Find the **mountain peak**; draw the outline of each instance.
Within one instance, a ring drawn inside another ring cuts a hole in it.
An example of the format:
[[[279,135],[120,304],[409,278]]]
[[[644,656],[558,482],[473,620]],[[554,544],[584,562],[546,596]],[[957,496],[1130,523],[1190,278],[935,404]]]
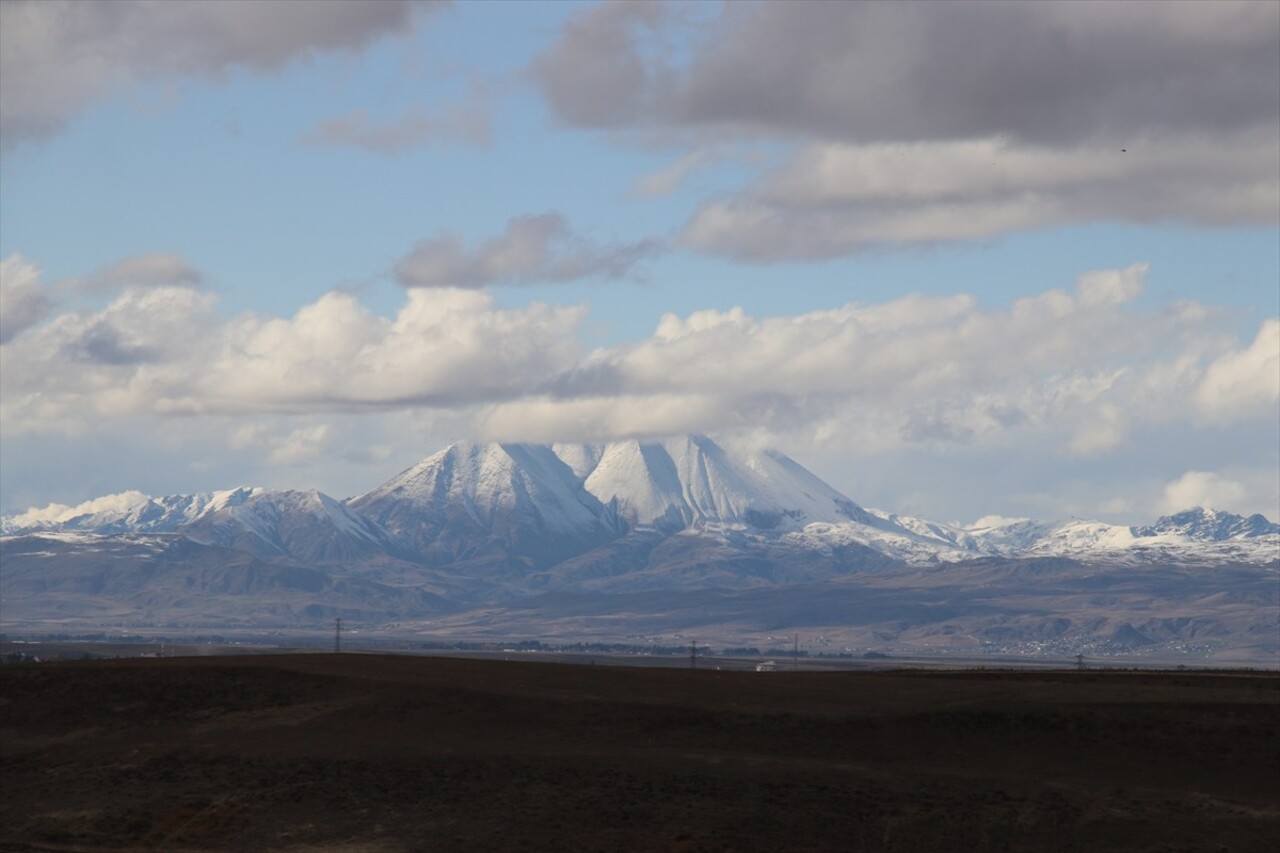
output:
[[[743,526],[764,530],[798,529],[811,522],[833,522],[854,519],[861,508],[779,451],[731,453],[707,435],[692,433],[659,440],[624,440],[595,445],[555,445],[555,452],[577,473],[587,491],[605,503],[616,503],[620,515],[634,526],[671,530],[712,525]]]
[[[546,445],[458,442],[423,460],[373,490],[350,501],[349,506],[377,522],[419,550],[438,560],[514,558],[545,564],[607,541],[621,533],[615,515],[584,489],[576,472]]]
[[[180,530],[187,538],[198,543],[231,548],[267,558],[288,557],[311,563],[339,563],[383,553],[400,554],[405,552],[400,543],[372,522],[349,509],[346,505],[315,489],[278,491],[254,489],[225,494],[226,500],[204,512]]]
[[[1197,506],[1157,519],[1153,525],[1133,528],[1134,536],[1149,537],[1165,535],[1179,535],[1197,541],[1220,541],[1280,534],[1280,524],[1273,523],[1259,513],[1246,517],[1228,512]]]

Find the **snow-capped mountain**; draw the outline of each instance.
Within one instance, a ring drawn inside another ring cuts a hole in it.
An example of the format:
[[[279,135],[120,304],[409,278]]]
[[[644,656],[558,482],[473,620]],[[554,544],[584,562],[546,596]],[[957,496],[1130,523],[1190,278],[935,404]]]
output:
[[[763,530],[795,530],[809,523],[865,520],[865,511],[785,455],[773,450],[732,454],[704,435],[690,435],[664,441],[622,441],[599,445],[555,445],[553,449],[577,474],[586,490],[604,503],[616,502],[619,514],[633,527],[651,527],[671,531],[715,525],[740,525]]]
[[[368,559],[380,554],[439,566],[480,561],[544,568],[608,544],[630,531],[719,536],[730,530],[738,551],[771,542],[817,555],[856,545],[908,564],[925,565],[974,559],[1063,556],[1117,559],[1270,562],[1280,559],[1280,526],[1257,514],[1249,518],[1199,507],[1159,519],[1153,525],[1129,527],[1078,519],[1062,522],[992,518],[964,527],[863,508],[779,451],[731,451],[706,436],[697,434],[664,440],[545,446],[520,444],[455,443],[364,494],[342,503],[317,492],[272,491],[250,488],[156,498],[126,492],[53,513],[38,510],[2,520],[4,535],[43,532],[94,534],[180,533],[195,541],[240,549],[261,557],[333,562]]]
[[[385,528],[430,561],[439,565],[464,560],[516,558],[542,567],[605,543],[625,532],[615,513],[586,490],[575,472],[546,445],[457,443],[427,458],[373,490],[348,501],[349,507]]]
[[[906,562],[921,564],[989,557],[1066,557],[1119,560],[1146,560],[1175,559],[1202,563],[1235,560],[1264,563],[1280,561],[1280,526],[1258,515],[1247,518],[1231,513],[1196,507],[1159,520],[1152,526],[1125,526],[1078,519],[1058,523],[1025,519],[988,519],[964,528],[921,519],[871,511],[877,516],[915,534],[915,538],[905,541],[891,533],[878,536],[848,524],[804,531],[811,537],[861,542]]]
[[[674,439],[551,446],[459,443],[434,454],[363,495],[342,502],[315,491],[274,491],[252,488],[154,498],[134,492],[111,495],[70,508],[56,505],[0,520],[0,592],[6,623],[95,625],[126,618],[148,625],[314,626],[341,614],[371,620],[431,619],[431,624],[481,632],[595,630],[596,619],[609,636],[633,636],[659,623],[676,627],[721,624],[728,633],[800,625],[851,632],[863,642],[978,643],[982,649],[1124,648],[1161,643],[1172,656],[1193,649],[1238,650],[1254,661],[1280,656],[1276,639],[1280,524],[1198,507],[1134,528],[1078,519],[1061,522],[989,517],[966,527],[865,509],[780,452],[733,450],[699,434]]]
[[[102,535],[126,533],[166,533],[173,532],[210,512],[240,505],[265,491],[254,486],[235,489],[152,498],[139,492],[122,493],[94,500],[51,517],[32,511],[0,520],[0,530],[5,536],[38,530],[52,530]]]
[[[183,536],[196,542],[239,550],[264,558],[287,557],[308,563],[340,563],[383,555],[408,556],[409,550],[374,522],[350,509],[347,505],[317,491],[277,491],[258,490],[243,500],[209,508],[182,529]]]
[[[1230,513],[1197,507],[1176,514],[1159,518],[1153,525],[1134,528],[1133,532],[1136,537],[1178,536],[1194,541],[1224,541],[1234,539],[1280,535],[1280,524],[1270,522],[1260,514],[1244,517]]]
[[[1280,525],[1272,524],[1259,514],[1249,518],[1226,512],[1197,507],[1160,519],[1151,526],[1119,526],[1096,521],[1076,520],[1058,523],[1015,522],[1011,538],[998,528],[985,532],[980,548],[986,543],[1020,541],[1018,550],[988,548],[990,553],[1015,554],[1030,556],[1089,556],[1093,558],[1151,562],[1165,560],[1206,563],[1242,560],[1257,563],[1268,563],[1280,560]]]
[[[1055,523],[1021,519],[985,518],[970,526],[960,527],[913,517],[886,513],[872,509],[874,514],[901,526],[926,539],[948,543],[961,553],[1000,556],[1016,555],[1027,551],[1055,527]]]

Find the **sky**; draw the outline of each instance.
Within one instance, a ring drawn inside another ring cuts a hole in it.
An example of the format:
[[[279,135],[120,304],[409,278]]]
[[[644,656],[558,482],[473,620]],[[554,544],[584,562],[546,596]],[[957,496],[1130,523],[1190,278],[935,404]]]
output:
[[[0,514],[47,507],[50,514],[127,491],[161,495],[253,485],[359,495],[453,441],[598,441],[703,431],[732,443],[780,448],[862,505],[962,524],[990,515],[1138,523],[1197,504],[1280,519],[1280,4],[1274,2],[1052,3],[243,2],[4,0],[0,4]]]

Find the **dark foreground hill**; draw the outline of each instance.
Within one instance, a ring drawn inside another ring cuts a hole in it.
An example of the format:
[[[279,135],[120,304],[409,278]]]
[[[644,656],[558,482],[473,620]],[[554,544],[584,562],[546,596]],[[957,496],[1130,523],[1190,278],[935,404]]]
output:
[[[0,850],[265,850],[284,851],[551,850],[781,850],[1258,851],[1280,849],[1280,678],[1273,674],[1042,672],[996,673],[742,673],[356,655],[318,655],[112,661],[0,668],[0,747],[3,751]]]

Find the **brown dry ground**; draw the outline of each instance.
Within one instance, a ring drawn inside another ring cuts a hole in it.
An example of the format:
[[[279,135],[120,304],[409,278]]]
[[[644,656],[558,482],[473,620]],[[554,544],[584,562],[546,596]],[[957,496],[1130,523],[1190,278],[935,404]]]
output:
[[[162,850],[291,851],[740,850],[1280,851],[1280,678],[1273,674],[1046,672],[719,672],[392,656],[314,655],[100,661],[0,667],[0,850]]]

